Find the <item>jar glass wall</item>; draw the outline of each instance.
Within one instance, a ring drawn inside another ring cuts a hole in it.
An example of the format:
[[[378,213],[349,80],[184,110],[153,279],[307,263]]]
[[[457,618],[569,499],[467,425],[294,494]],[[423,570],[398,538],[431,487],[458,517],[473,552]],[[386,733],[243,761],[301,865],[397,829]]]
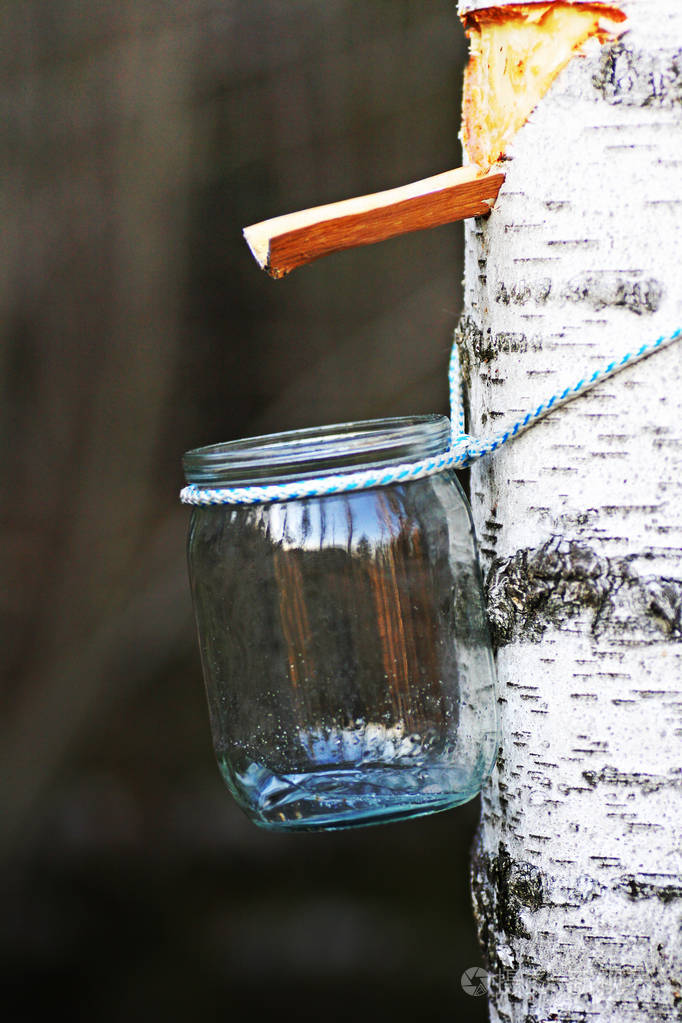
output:
[[[475,796],[493,765],[497,744],[494,672],[472,522],[466,499],[452,471],[414,481],[339,494],[257,504],[200,506],[192,511],[188,548],[191,583],[216,755],[227,785],[247,814],[263,827],[287,829],[335,828],[400,819],[455,806]],[[247,485],[406,462],[446,448],[449,423],[441,416],[356,424],[252,439],[190,452],[184,459],[188,481],[210,486]]]

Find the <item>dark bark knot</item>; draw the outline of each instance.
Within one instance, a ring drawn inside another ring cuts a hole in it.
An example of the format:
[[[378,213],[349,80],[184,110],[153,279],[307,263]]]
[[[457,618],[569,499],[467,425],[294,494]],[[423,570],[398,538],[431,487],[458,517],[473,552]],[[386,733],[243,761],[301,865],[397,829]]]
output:
[[[472,887],[475,913],[481,945],[491,968],[495,966],[498,937],[532,937],[523,919],[524,911],[537,911],[545,902],[544,884],[542,872],[534,865],[526,861],[513,859],[502,841],[495,856],[481,850],[479,844],[475,845],[472,863]]]
[[[682,640],[682,581],[653,576],[640,576],[633,569],[628,558],[610,559],[600,555],[584,543],[553,537],[539,548],[520,550],[510,558],[493,560],[486,581],[489,622],[494,644],[498,648],[512,641],[539,642],[549,627],[560,629],[569,621],[581,615],[587,616],[589,630],[595,635],[622,633],[641,641]]]

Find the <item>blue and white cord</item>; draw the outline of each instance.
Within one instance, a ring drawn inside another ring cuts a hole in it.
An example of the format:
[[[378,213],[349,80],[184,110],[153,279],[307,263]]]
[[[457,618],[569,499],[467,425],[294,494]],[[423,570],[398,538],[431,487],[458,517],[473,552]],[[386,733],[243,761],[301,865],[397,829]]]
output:
[[[460,365],[457,344],[452,347],[449,369],[449,380],[451,415],[451,436],[449,448],[439,455],[413,462],[377,469],[351,472],[306,480],[260,486],[204,488],[191,484],[181,490],[180,499],[185,504],[196,505],[265,503],[348,492],[415,480],[450,469],[463,469],[482,457],[491,453],[532,426],[559,406],[574,399],[627,366],[682,338],[682,327],[673,333],[643,345],[551,397],[504,430],[479,439],[466,434]]]

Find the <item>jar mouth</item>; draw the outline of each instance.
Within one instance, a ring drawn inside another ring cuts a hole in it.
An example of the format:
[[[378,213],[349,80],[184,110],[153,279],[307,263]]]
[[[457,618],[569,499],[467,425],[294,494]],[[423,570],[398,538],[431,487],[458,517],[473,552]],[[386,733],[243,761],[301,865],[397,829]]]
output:
[[[370,420],[303,429],[224,442],[190,450],[183,457],[183,468],[187,482],[205,487],[236,486],[277,483],[411,462],[439,454],[447,449],[450,436],[450,421],[440,414]]]

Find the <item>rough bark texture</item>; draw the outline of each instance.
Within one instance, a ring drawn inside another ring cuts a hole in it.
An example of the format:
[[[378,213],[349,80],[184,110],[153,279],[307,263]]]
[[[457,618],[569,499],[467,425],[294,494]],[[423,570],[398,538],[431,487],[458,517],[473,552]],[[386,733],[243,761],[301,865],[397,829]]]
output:
[[[484,794],[482,821],[472,864],[475,912],[491,975],[491,1018],[495,1021],[650,1021],[678,1019],[682,1008],[680,819],[682,699],[682,347],[678,344],[617,375],[473,468],[471,487],[498,661],[502,740],[498,769]],[[459,332],[468,377],[472,434],[500,427],[511,417],[617,356],[682,325],[682,6],[678,0],[632,0],[621,5],[630,19],[619,42],[594,48],[563,71],[509,149],[506,183],[491,218],[467,225],[465,309]]]

